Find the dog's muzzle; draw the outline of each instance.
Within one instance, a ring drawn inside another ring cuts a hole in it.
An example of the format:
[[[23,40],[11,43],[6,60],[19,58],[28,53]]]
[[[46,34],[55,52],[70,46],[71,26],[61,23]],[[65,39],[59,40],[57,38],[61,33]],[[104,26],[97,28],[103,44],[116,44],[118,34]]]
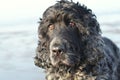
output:
[[[60,37],[56,37],[51,41],[50,46],[50,59],[53,66],[57,66],[59,63],[63,61],[63,53],[65,53],[65,45],[64,41],[59,38]]]

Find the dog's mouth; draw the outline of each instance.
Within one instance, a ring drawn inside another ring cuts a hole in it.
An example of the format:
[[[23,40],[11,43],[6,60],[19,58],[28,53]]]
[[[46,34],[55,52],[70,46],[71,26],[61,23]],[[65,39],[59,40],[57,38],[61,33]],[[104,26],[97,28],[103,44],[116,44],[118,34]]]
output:
[[[50,56],[51,64],[56,67],[60,65],[73,66],[75,65],[75,62],[70,59],[70,56],[66,55],[66,53],[61,53],[63,52],[59,53],[55,53],[57,52],[53,53],[50,53]]]

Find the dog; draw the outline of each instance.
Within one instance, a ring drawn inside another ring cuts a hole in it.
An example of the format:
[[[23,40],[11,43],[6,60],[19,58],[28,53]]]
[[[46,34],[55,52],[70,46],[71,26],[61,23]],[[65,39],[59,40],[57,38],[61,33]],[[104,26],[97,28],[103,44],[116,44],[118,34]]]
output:
[[[40,67],[41,68],[45,69],[46,75],[46,80],[119,80],[120,78],[120,52],[118,47],[109,39],[105,37],[101,36],[101,30],[95,14],[93,14],[92,10],[87,8],[87,7],[78,3],[73,2],[73,1],[62,0],[60,1],[59,1],[54,5],[47,8],[43,15],[42,19],[40,19],[40,24],[38,28],[38,36],[39,40],[38,41],[38,46],[36,50],[35,63],[35,65]]]

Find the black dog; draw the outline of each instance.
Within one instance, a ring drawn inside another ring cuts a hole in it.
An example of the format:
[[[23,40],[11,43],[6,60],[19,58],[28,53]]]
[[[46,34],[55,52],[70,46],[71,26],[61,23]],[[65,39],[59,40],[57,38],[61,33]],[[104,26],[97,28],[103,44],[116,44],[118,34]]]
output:
[[[101,36],[101,31],[99,25],[99,24],[96,19],[96,16],[92,13],[91,9],[87,9],[86,6],[82,6],[78,3],[71,2],[64,0],[60,0],[62,1],[59,1],[54,5],[50,7],[43,13],[43,17],[41,20],[38,30],[39,43],[38,44],[37,51],[35,59],[35,64],[40,67],[45,69],[47,74],[46,79],[49,80],[119,80],[120,78],[120,53],[118,47],[110,40]]]

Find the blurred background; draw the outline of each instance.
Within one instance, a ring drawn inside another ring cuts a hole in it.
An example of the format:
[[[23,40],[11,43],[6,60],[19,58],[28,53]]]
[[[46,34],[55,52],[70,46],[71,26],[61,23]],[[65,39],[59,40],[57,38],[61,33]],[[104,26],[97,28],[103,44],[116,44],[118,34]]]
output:
[[[46,9],[47,8],[55,3],[56,3],[57,0],[42,0],[44,1],[38,0],[0,0],[0,80],[44,80],[45,78],[44,70],[41,69],[35,66],[34,63],[35,49],[37,45],[37,39],[38,41],[37,34],[37,29],[39,24],[36,22],[38,22],[40,17],[42,17],[42,14]],[[96,14],[98,22],[100,23],[103,34],[102,35],[107,37],[111,39],[116,43],[119,48],[120,46],[120,4],[119,6],[120,0],[72,0],[76,2],[78,2],[77,1],[85,5],[89,8]]]

